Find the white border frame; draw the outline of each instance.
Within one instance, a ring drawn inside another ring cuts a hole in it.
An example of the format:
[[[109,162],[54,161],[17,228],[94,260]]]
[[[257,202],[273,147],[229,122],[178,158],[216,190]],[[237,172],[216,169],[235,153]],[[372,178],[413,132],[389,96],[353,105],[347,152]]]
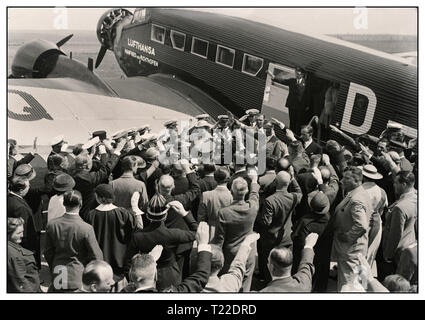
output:
[[[229,68],[233,69],[234,65],[235,58],[236,54],[236,50],[228,47],[226,47],[222,45],[217,44],[216,55],[215,61],[217,64],[222,65]],[[218,52],[220,48],[227,49],[232,52],[233,52],[233,57],[232,66],[230,66],[224,63],[217,61],[218,57]]]
[[[152,24],[151,27],[151,41],[157,42],[158,43],[163,44],[165,43],[166,29],[165,27],[155,24]],[[164,35],[163,40],[162,42],[155,39],[153,36],[154,27],[162,28],[164,31]]]
[[[243,61],[241,71],[242,73],[247,74],[251,76],[256,77],[261,70],[263,69],[264,65],[264,59],[247,53],[244,53],[243,57]],[[245,67],[245,58],[246,56],[253,57],[259,59],[261,59],[262,63],[260,68],[255,75],[246,71],[244,71]]]
[[[180,51],[184,51],[186,43],[187,35],[185,33],[181,32],[171,29],[170,36],[171,41],[173,49],[179,50]],[[184,35],[184,41],[183,48],[180,48],[176,47],[174,42],[173,35],[175,34]]]
[[[192,39],[191,50],[191,54],[193,54],[200,57],[207,59],[208,55],[209,47],[209,43],[210,45],[209,41],[196,37],[193,36]],[[194,44],[195,39],[198,40],[202,41],[207,43],[207,46],[206,55],[204,56],[197,53],[193,52]]]

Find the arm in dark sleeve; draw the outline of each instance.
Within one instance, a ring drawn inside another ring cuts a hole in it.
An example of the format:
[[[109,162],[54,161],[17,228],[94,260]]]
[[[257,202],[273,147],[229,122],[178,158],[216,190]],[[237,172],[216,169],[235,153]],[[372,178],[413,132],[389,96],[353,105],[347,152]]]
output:
[[[31,162],[34,158],[35,156],[31,153],[26,154],[21,160],[20,160],[16,162],[16,164],[15,168],[20,165],[23,164],[27,164]]]
[[[53,263],[55,251],[55,248],[54,243],[51,237],[51,231],[48,230],[50,229],[48,224],[46,232],[46,241],[44,253],[44,256],[49,266],[51,272],[52,270],[53,272]]]
[[[189,182],[189,190],[185,193],[174,196],[174,200],[181,202],[186,210],[190,208],[192,202],[197,198],[200,193],[199,179],[196,173],[192,172],[187,175],[187,178]]]
[[[288,188],[288,191],[294,196],[294,200],[296,203],[297,206],[300,202],[302,197],[302,191],[296,179],[293,179],[290,184]]]
[[[209,279],[211,268],[211,253],[207,251],[201,251],[198,253],[197,266],[195,272],[183,280],[176,288],[175,292],[201,292],[206,285]]]
[[[108,160],[106,165],[105,166],[101,166],[98,171],[90,172],[90,176],[92,185],[96,186],[108,180],[109,175],[115,167],[119,160],[119,156],[115,155],[117,154],[112,154],[110,158]]]
[[[103,254],[100,248],[95,236],[94,229],[90,227],[86,235],[86,246],[88,254],[88,261],[97,260],[103,260]]]
[[[300,290],[304,291],[311,292],[312,288],[312,279],[315,269],[313,263],[314,255],[314,251],[310,248],[304,248],[302,252],[302,256],[300,264],[297,273],[292,277],[299,282],[300,286]]]
[[[262,205],[262,209],[260,213],[260,219],[257,221],[261,224],[260,225],[266,226],[266,227],[270,225],[272,221],[274,214],[274,208],[273,206],[268,199],[266,199],[263,206]]]

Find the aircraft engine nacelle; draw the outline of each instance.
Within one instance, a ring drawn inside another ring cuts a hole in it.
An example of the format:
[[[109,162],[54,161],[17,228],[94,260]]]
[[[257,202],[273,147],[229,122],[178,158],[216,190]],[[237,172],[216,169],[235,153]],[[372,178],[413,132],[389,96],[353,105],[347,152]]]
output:
[[[11,78],[43,78],[53,70],[59,55],[66,55],[55,43],[43,40],[34,40],[25,44],[18,49],[13,60],[11,68],[12,72]]]
[[[97,58],[95,67],[97,68],[100,64],[107,50],[113,50],[114,46],[114,41],[116,34],[116,28],[119,23],[125,18],[132,15],[131,11],[121,8],[117,8],[109,10],[102,15],[97,24],[96,33],[101,46],[99,53]]]

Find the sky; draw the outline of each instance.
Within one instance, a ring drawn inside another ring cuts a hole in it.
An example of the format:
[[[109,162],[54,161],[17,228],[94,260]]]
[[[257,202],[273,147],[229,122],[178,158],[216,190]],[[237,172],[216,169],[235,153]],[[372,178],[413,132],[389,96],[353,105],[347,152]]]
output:
[[[197,8],[194,10],[201,10],[237,16],[290,29],[319,34],[399,34],[416,35],[417,29],[417,13],[415,8],[282,8]],[[52,30],[61,28],[75,30],[95,30],[98,19],[105,12],[107,8],[68,8],[59,7],[55,8],[8,8],[8,23],[9,31],[22,30]]]

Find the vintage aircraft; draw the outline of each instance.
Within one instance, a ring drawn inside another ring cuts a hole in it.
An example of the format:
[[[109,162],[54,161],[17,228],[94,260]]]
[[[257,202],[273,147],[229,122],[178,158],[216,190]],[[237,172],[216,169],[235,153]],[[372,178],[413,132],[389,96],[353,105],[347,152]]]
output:
[[[404,59],[337,40],[314,37],[239,18],[210,13],[175,9],[137,8],[133,13],[125,9],[110,9],[98,21],[97,34],[101,47],[95,65],[99,66],[107,50],[112,50],[120,66],[129,78],[110,80],[100,79],[93,71],[93,60],[86,65],[66,56],[60,47],[69,40],[69,36],[55,44],[44,40],[36,40],[23,45],[17,52],[12,64],[12,73],[8,80],[8,136],[18,139],[19,144],[31,145],[33,137],[38,134],[40,145],[48,145],[50,138],[63,133],[70,144],[86,140],[94,130],[105,129],[111,132],[119,129],[150,123],[154,131],[161,129],[164,121],[170,119],[182,119],[202,113],[208,113],[214,118],[228,111],[240,117],[246,109],[257,108],[267,115],[287,120],[285,101],[288,92],[287,87],[272,82],[269,73],[293,77],[295,67],[301,67],[311,74],[315,82],[317,101],[320,106],[324,90],[333,82],[340,84],[334,124],[350,134],[368,133],[377,137],[390,120],[402,124],[407,136],[416,137],[418,124],[417,85],[417,68]]]

